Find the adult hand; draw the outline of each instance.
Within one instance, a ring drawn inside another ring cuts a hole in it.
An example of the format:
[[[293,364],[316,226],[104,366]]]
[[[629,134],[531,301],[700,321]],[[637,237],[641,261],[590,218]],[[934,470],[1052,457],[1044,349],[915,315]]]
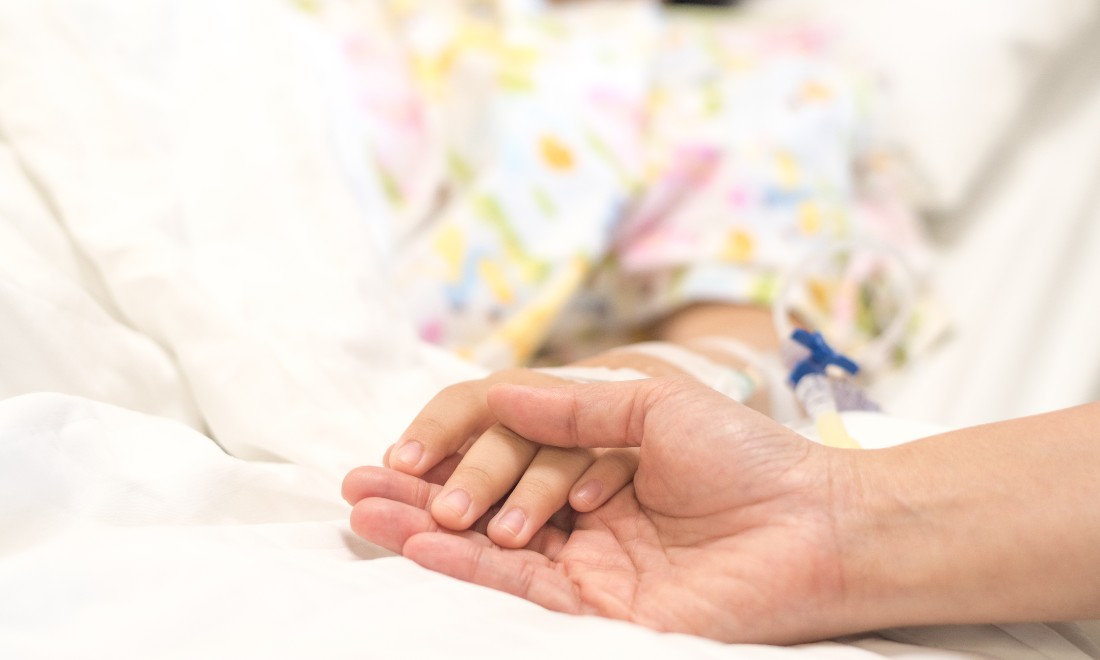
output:
[[[568,521],[573,511],[593,511],[632,480],[637,464],[637,450],[632,448],[604,450],[539,446],[501,426],[487,405],[487,393],[495,384],[506,383],[548,387],[565,385],[568,381],[532,369],[510,369],[491,374],[487,378],[458,383],[446,388],[429,401],[382,460],[385,467],[443,485],[442,496],[432,499],[431,512],[436,522],[452,530],[483,529],[496,544],[516,548],[525,546],[548,520]],[[582,361],[582,366],[625,369],[649,375],[676,375],[684,373],[676,366],[647,354],[624,350],[610,352]],[[362,468],[353,474],[371,474],[372,468]]]
[[[663,379],[540,389],[510,385],[495,386],[486,396],[490,412],[511,432],[543,444],[570,447],[640,447],[640,466],[633,482],[596,511],[578,516],[571,532],[544,527],[525,549],[503,549],[475,532],[447,533],[427,513],[438,489],[407,475],[378,468],[348,476],[343,494],[353,504],[352,527],[360,535],[439,572],[522,596],[551,609],[634,621],[659,630],[692,633],[721,640],[785,643],[850,632],[851,619],[845,611],[845,580],[833,511],[856,494],[833,489],[835,473],[846,469],[846,452],[818,446],[771,420],[689,379]]]

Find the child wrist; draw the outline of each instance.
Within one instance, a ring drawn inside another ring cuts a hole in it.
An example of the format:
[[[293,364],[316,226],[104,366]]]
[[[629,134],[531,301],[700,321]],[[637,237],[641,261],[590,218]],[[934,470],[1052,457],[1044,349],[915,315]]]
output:
[[[732,399],[743,403],[749,399],[758,386],[758,379],[746,369],[738,369],[715,361],[701,353],[681,345],[665,342],[643,342],[611,350],[611,354],[630,354],[641,355],[661,361],[694,378],[705,385]]]

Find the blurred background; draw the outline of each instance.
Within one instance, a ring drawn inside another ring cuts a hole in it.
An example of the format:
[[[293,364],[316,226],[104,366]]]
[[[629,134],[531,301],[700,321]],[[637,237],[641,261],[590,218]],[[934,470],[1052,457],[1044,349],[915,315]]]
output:
[[[1100,3],[1089,0],[945,0],[756,0],[737,4],[736,10],[766,21],[809,15],[836,29],[855,57],[883,78],[890,95],[889,122],[908,166],[915,175],[916,199],[936,250],[931,274],[951,328],[945,337],[902,372],[875,384],[874,391],[890,413],[952,425],[967,425],[1060,408],[1100,398]]]
[[[905,369],[876,382],[873,392],[889,413],[952,425],[970,424],[1053,409],[1100,398],[1100,107],[1100,2],[1085,0],[748,0],[686,11],[738,12],[747,23],[813,19],[835,32],[848,55],[879,76],[890,97],[886,114],[900,155],[911,174],[911,192],[935,247],[931,272],[948,330]],[[172,141],[152,119],[149,140],[126,143],[126,130],[143,122],[106,109],[98,116],[89,111],[103,81],[137,107],[154,109],[170,128],[174,101],[190,102],[201,111],[194,126],[225,133],[187,136],[225,153],[214,160],[229,171],[228,155],[251,165],[275,162],[281,154],[262,130],[291,133],[290,120],[306,116],[311,123],[304,139],[319,139],[323,120],[294,105],[307,90],[340,96],[339,81],[305,72],[320,49],[303,58],[290,47],[319,38],[296,25],[283,29],[284,16],[348,11],[371,0],[243,0],[221,3],[160,2],[122,7],[92,0],[21,2],[0,2],[0,162],[12,176],[0,180],[0,211],[12,227],[32,226],[21,200],[41,196],[41,217],[99,208],[99,191],[65,159],[105,145],[152,153]],[[216,89],[223,97],[203,99],[160,98],[161,71],[174,67],[172,47],[185,54],[217,85],[184,80],[189,89]],[[203,204],[208,198],[144,167],[135,166],[109,206],[143,212],[138,195],[120,194],[127,187],[171,195],[182,191]],[[275,201],[278,189],[258,175],[241,182],[234,204],[260,190],[271,214],[289,210]],[[49,387],[41,368],[28,366],[6,394]],[[246,94],[300,83],[272,106]],[[222,145],[230,139],[247,146],[249,138],[263,146],[250,160]],[[224,62],[268,67],[259,75],[234,78]],[[58,189],[25,167],[31,159],[57,175]],[[113,303],[94,276],[84,283],[109,312]],[[215,120],[221,111],[257,131],[250,136]],[[344,181],[332,172],[308,191],[320,195]],[[530,6],[539,0],[483,0],[486,7]],[[351,214],[342,189],[327,202]],[[248,39],[268,49],[268,61],[248,50]],[[58,383],[69,377],[62,359],[55,359]],[[86,275],[88,266],[76,255],[71,272]],[[13,313],[6,342],[20,341]],[[335,159],[345,166],[361,155],[340,152]],[[82,373],[95,393],[105,380]],[[325,176],[319,168],[304,173],[290,169],[279,174]],[[202,174],[197,147],[187,164]],[[110,143],[107,128],[118,129],[119,143]],[[575,2],[645,2],[641,0],[571,0]],[[239,208],[226,204],[227,217],[239,217]],[[249,118],[250,111],[266,118],[263,126]],[[142,408],[122,396],[111,400]],[[235,94],[250,105],[231,105]],[[150,328],[163,320],[150,313]],[[12,361],[27,357],[12,350]],[[91,231],[87,241],[104,238]]]

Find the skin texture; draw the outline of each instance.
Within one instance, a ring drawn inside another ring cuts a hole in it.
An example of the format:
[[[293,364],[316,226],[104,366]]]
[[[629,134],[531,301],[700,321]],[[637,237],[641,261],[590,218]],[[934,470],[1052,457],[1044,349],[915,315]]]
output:
[[[1100,618],[1100,553],[1099,404],[952,432],[889,449],[871,451],[832,449],[813,444],[767,418],[685,379],[656,380],[539,389],[501,384],[488,393],[488,408],[511,431],[544,443],[566,446],[641,446],[636,480],[595,511],[578,516],[573,527],[545,527],[525,549],[503,549],[476,531],[442,531],[426,510],[439,487],[380,467],[351,473],[343,486],[356,533],[436,571],[521,596],[553,610],[628,620],[659,630],[691,633],[729,642],[791,643],[892,626]]]
[[[689,380],[657,379],[623,384],[534,389],[500,386],[489,391],[489,407],[510,430],[533,440],[571,446],[640,446],[640,467],[633,482],[594,512],[578,515],[571,533],[551,526],[539,531],[525,550],[503,549],[476,532],[444,533],[428,512],[439,489],[425,482],[379,468],[361,468],[345,480],[344,497],[354,504],[351,526],[358,534],[434,570],[522,596],[553,610],[631,620],[659,630],[685,632],[731,641],[790,642],[840,632],[818,613],[835,610],[844,599],[842,574],[829,505],[829,452],[753,411]]]
[[[385,466],[443,487],[441,496],[433,498],[430,511],[437,523],[451,530],[464,530],[479,524],[497,544],[507,547],[524,547],[544,524],[555,515],[568,517],[571,509],[586,511],[599,506],[632,480],[637,463],[637,451],[628,449],[601,450],[577,448],[540,447],[499,424],[487,406],[487,392],[499,383],[562,386],[567,382],[532,370],[516,369],[496,373],[484,379],[459,383],[443,390],[426,405],[383,459]]]
[[[601,505],[632,480],[638,462],[636,449],[598,449],[539,447],[499,424],[488,408],[486,394],[492,386],[502,383],[553,386],[567,382],[529,369],[510,369],[445,388],[426,405],[394,445],[386,453],[383,465],[406,474],[423,477],[431,471],[433,482],[444,486],[442,496],[432,499],[431,514],[437,523],[451,530],[465,530],[480,522],[494,543],[511,548],[524,547],[551,517],[568,518],[571,511],[588,512]],[[765,349],[775,348],[769,313],[757,308],[723,304],[689,306],[654,327],[655,337],[672,338],[686,343],[701,336],[724,334]],[[625,350],[606,352],[578,362],[578,366],[632,369],[651,376],[684,375],[677,366],[651,356],[632,352]],[[730,356],[695,348],[696,353],[735,368],[743,366]],[[763,408],[768,402],[760,396],[748,404]]]

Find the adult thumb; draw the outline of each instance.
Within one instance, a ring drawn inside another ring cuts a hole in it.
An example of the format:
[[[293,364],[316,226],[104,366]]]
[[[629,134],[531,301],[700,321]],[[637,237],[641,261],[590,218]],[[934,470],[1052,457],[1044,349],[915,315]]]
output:
[[[662,378],[591,384],[573,384],[556,387],[537,387],[509,384],[497,384],[487,392],[488,408],[498,421],[522,437],[541,444],[563,447],[584,447],[601,448],[634,447],[641,445],[646,415],[675,381]]]

